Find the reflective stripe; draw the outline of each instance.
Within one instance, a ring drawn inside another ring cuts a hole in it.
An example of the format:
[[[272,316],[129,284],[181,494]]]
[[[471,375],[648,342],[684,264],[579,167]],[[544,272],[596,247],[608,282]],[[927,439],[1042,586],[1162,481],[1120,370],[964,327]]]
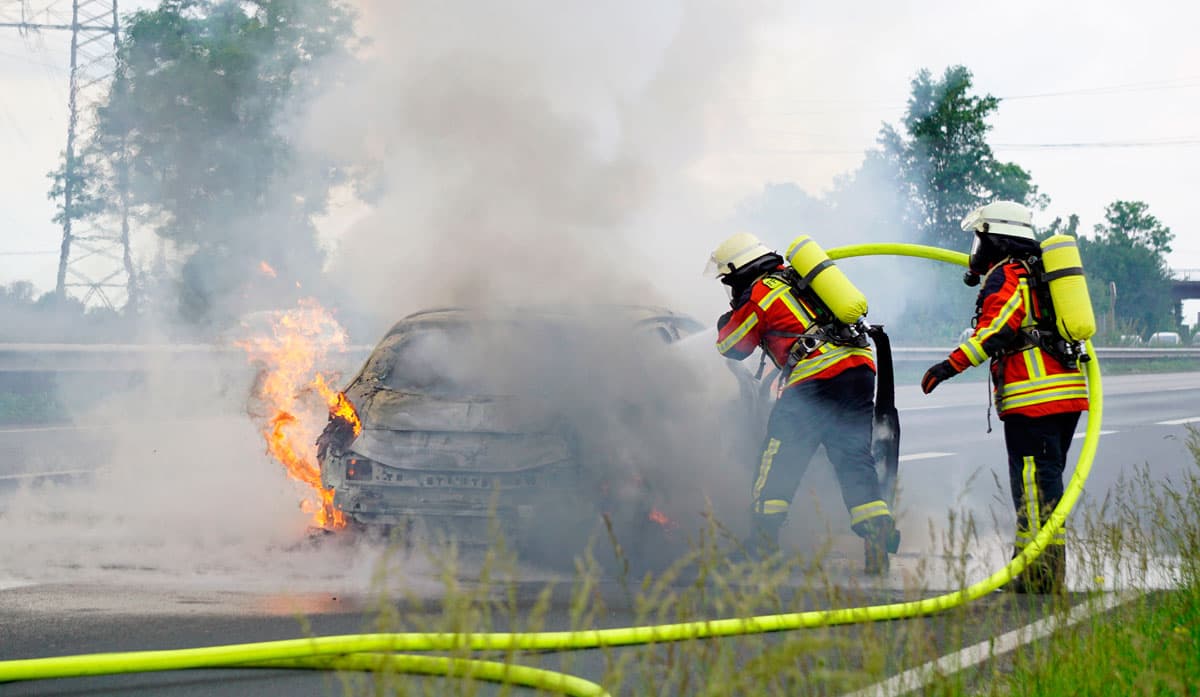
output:
[[[1027,284],[1025,279],[1021,278],[1018,282],[1018,292],[1013,293],[990,324],[978,332],[970,341],[976,342],[981,346],[988,339],[1007,326],[1008,322],[1022,304],[1024,297],[1027,293]]]
[[[826,343],[814,357],[801,360],[793,370],[786,384],[790,386],[819,373],[840,361],[851,356],[861,356],[872,359],[872,352],[868,349],[863,349],[851,346],[834,346]]]
[[[1025,364],[1027,373],[1031,379],[1044,378],[1047,374],[1044,358],[1044,353],[1040,350],[1027,350],[1022,352],[1023,357]]]
[[[1023,473],[1023,495],[1025,504],[1027,521],[1027,530],[1034,536],[1041,528],[1038,491],[1036,480],[1036,464],[1033,456],[1026,456],[1022,459],[1024,464]]]
[[[773,514],[782,514],[787,512],[789,507],[789,502],[785,500],[773,499],[762,502],[761,513],[770,515]]]
[[[718,343],[717,347],[719,352],[723,354],[727,353],[743,339],[751,329],[757,325],[758,321],[758,317],[756,313],[751,313],[734,332]]]
[[[886,502],[882,500],[877,500],[871,502],[850,508],[849,512],[851,516],[851,525],[853,526],[872,518],[890,515],[890,511]]]
[[[790,288],[787,284],[783,284],[773,289],[766,295],[758,301],[758,306],[764,310],[768,310],[775,301],[786,294],[790,294]]]
[[[794,247],[790,246],[785,252],[786,256],[789,260],[802,248],[807,245],[815,241],[810,237],[807,237],[804,241]]]
[[[752,500],[758,502],[767,478],[773,463],[773,459],[778,452],[782,441],[773,437],[769,442],[761,457],[759,470],[752,494]]]
[[[1001,411],[1055,401],[1073,399],[1087,399],[1087,385],[1081,373],[1069,373],[1031,379],[1003,384],[998,390],[998,404]]]
[[[973,337],[958,347],[966,356],[973,366],[978,366],[988,357],[980,344]]]

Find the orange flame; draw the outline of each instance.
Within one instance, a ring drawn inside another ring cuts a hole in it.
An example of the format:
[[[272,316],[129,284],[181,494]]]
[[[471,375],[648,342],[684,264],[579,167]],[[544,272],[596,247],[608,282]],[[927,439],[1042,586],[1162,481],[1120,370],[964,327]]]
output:
[[[273,278],[277,278],[277,273],[272,266],[268,264],[265,260],[260,261],[259,270],[266,276]]]
[[[331,377],[318,369],[331,349],[342,349],[346,342],[346,334],[330,313],[313,300],[301,300],[298,307],[280,314],[269,337],[257,337],[237,343],[248,352],[250,360],[261,367],[260,376],[254,389],[252,414],[262,419],[261,431],[266,441],[268,453],[283,465],[289,477],[305,484],[312,490],[301,505],[302,510],[313,515],[313,523],[318,527],[338,529],[346,525],[344,514],[333,506],[333,492],[321,486],[315,443],[326,416],[345,420],[352,424],[355,436],[361,432],[361,424],[351,402],[341,393],[329,386]]]
[[[652,508],[648,516],[650,520],[663,527],[669,530],[677,528],[678,524],[672,520],[663,512],[656,508]]]

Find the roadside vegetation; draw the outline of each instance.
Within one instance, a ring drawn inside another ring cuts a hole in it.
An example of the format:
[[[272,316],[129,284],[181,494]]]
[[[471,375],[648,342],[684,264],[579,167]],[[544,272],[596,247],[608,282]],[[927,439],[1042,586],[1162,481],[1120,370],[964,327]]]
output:
[[[587,676],[615,695],[843,695],[1043,618],[1065,619],[1073,607],[1095,608],[1095,614],[1005,655],[995,655],[980,666],[944,669],[916,693],[944,695],[1188,695],[1200,684],[1200,441],[1194,433],[1189,446],[1199,465],[1180,482],[1155,481],[1146,467],[1111,498],[1075,512],[1068,526],[1072,576],[1087,587],[1065,596],[1023,596],[1000,592],[923,621],[899,621],[595,650],[584,652],[452,652],[455,658],[484,658]],[[978,573],[967,574],[966,561],[981,540],[976,520],[950,518],[946,533],[905,545],[934,551],[915,571],[907,569],[902,590],[886,590],[856,572],[862,560],[838,553],[836,540],[765,563],[736,562],[738,544],[731,532],[711,521],[679,560],[660,573],[643,572],[601,525],[589,550],[574,559],[574,570],[555,583],[521,580],[529,575],[500,537],[481,557],[451,554],[429,556],[441,587],[414,592],[405,580],[416,558],[400,551],[399,538],[376,572],[377,611],[364,631],[457,633],[558,631],[670,623],[879,604],[926,597],[978,580]],[[346,694],[493,694],[473,678],[419,678],[384,670],[369,674],[347,672],[339,674]],[[1116,609],[1104,613],[1098,604],[1114,592],[1132,593]],[[1170,589],[1136,595],[1138,585]]]

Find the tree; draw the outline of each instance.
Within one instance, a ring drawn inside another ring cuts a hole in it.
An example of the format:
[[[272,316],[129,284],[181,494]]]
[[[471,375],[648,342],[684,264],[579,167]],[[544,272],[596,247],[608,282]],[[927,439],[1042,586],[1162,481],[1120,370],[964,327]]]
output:
[[[89,146],[110,165],[102,176],[91,176],[87,182],[88,200],[105,200],[109,211],[116,207],[116,163],[123,153],[128,166],[128,202],[141,220],[170,245],[182,264],[176,269],[181,311],[191,319],[207,319],[217,301],[235,294],[265,261],[289,282],[316,280],[323,260],[311,218],[325,210],[330,189],[339,176],[336,164],[301,160],[292,142],[278,127],[286,111],[319,83],[318,61],[341,50],[350,35],[350,15],[336,0],[163,0],[156,9],[137,11],[127,20],[118,51],[116,74],[108,96],[97,110],[97,128]]]
[[[999,106],[999,98],[971,95],[972,73],[962,65],[947,68],[941,80],[935,80],[928,70],[921,70],[911,84],[911,93],[903,122],[904,136],[888,124],[882,128],[878,141],[897,170],[901,186],[908,203],[907,224],[917,231],[920,241],[941,247],[958,248],[964,247],[964,237],[959,226],[961,219],[974,208],[997,199],[1013,200],[1038,208],[1044,208],[1048,199],[1039,193],[1028,172],[1016,164],[997,161],[985,138],[991,126],[986,121]]]
[[[1094,237],[1079,239],[1080,250],[1094,304],[1100,312],[1112,301],[1109,290],[1115,283],[1116,293],[1113,308],[1117,325],[1141,334],[1163,329],[1174,329],[1180,322],[1179,309],[1172,296],[1170,271],[1166,260],[1174,234],[1149,212],[1147,203],[1117,200],[1105,208],[1104,222],[1094,226]],[[1114,326],[1109,332],[1118,333]]]

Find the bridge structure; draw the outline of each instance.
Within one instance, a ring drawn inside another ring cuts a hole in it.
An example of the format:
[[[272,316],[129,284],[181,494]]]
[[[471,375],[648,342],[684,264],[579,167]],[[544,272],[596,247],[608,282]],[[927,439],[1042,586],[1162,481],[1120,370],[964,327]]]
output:
[[[1200,299],[1200,269],[1171,269],[1172,283],[1172,297],[1177,304],[1190,299]]]

